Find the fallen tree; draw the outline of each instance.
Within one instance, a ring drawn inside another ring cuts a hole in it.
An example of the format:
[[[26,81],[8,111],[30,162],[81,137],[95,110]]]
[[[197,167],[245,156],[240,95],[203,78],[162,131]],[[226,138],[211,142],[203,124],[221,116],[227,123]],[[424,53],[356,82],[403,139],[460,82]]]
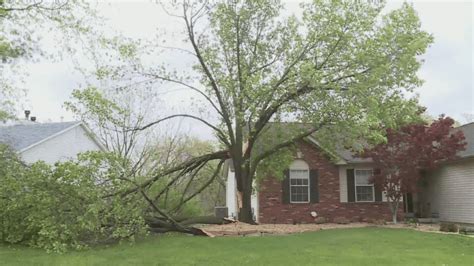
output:
[[[121,178],[134,184],[136,188],[128,190],[118,195],[123,196],[132,193],[140,193],[149,205],[154,213],[156,213],[160,216],[153,216],[144,219],[151,232],[159,233],[170,232],[172,231],[196,235],[211,236],[210,234],[199,228],[191,226],[197,224],[225,224],[235,222],[234,220],[226,218],[220,218],[213,216],[183,217],[173,217],[163,210],[158,207],[154,200],[149,197],[144,189],[148,185],[148,181],[144,183],[140,184],[128,178],[123,177]],[[197,170],[194,174],[198,173],[201,164],[207,164],[210,159],[215,157],[206,155],[202,158],[195,158],[190,162],[188,161],[178,167],[183,169],[176,177],[169,182],[163,190],[158,193],[157,198],[159,198],[163,193],[168,188],[180,178],[197,169]],[[184,204],[200,193],[220,174],[224,160],[221,160],[218,164],[213,174],[209,180],[188,197],[183,196],[178,204],[173,210],[179,209]],[[169,170],[162,173],[166,175]]]
[[[223,224],[233,222],[232,220],[200,215],[182,210],[206,186],[217,176],[224,161],[218,163],[202,186],[177,197],[174,204],[163,209],[163,197],[154,198],[166,188],[161,187],[159,191],[137,185],[135,181],[126,175],[121,166],[125,165],[117,155],[112,153],[92,152],[81,154],[77,160],[56,163],[53,167],[42,162],[26,165],[20,160],[15,152],[0,144],[0,241],[11,244],[22,244],[57,252],[63,252],[70,249],[80,249],[92,245],[115,242],[124,239],[132,239],[148,231],[159,233],[175,231],[194,235],[213,236],[195,225],[202,224]],[[109,196],[115,191],[129,191],[133,186],[134,192]],[[183,178],[187,183],[192,175],[184,175],[174,182],[180,182]]]
[[[220,225],[224,224],[235,223],[236,221],[232,219],[226,218],[220,218],[213,216],[200,216],[196,217],[192,217],[174,218],[174,221],[180,225],[180,228],[169,222],[165,218],[161,217],[152,217],[145,219],[150,231],[156,233],[161,233],[172,232],[172,231],[192,234],[194,235],[213,236],[205,231],[201,229],[193,226],[195,225],[206,224],[211,224]]]
[[[101,198],[106,201],[129,197],[141,198],[146,212],[143,216],[160,219],[161,223],[155,222],[148,224],[149,219],[144,219],[151,232],[165,232],[174,231],[199,235],[205,235],[200,229],[191,227],[190,219],[183,224],[181,220],[177,221],[173,217],[184,214],[183,208],[193,201],[219,178],[224,161],[230,157],[227,151],[208,152],[214,149],[211,143],[195,140],[188,137],[176,135],[171,138],[165,138],[152,142],[145,129],[151,126],[144,124],[144,114],[138,113],[122,105],[124,100],[128,98],[129,93],[119,96],[113,94],[113,98],[102,90],[90,87],[82,91],[74,91],[71,101],[66,103],[69,109],[96,131],[100,142],[116,156],[110,166],[117,170],[118,179],[124,184],[107,191]],[[201,223],[222,223],[224,220],[205,219],[197,214]],[[145,103],[149,100],[140,98],[140,103]],[[131,130],[139,127],[141,130]],[[187,217],[191,217],[188,212]]]

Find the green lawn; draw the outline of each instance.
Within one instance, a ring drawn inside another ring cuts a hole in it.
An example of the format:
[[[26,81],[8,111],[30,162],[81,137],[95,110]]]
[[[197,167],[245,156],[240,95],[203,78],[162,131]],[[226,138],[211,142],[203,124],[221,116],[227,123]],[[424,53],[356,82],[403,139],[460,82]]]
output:
[[[474,265],[474,239],[457,235],[447,235],[431,233],[426,233],[404,229],[360,228],[356,229],[337,229],[283,236],[206,238],[180,235],[156,236],[139,241],[135,245],[125,244],[108,247],[97,248],[92,250],[62,254],[49,254],[37,249],[0,246],[0,265],[189,265],[316,265]]]

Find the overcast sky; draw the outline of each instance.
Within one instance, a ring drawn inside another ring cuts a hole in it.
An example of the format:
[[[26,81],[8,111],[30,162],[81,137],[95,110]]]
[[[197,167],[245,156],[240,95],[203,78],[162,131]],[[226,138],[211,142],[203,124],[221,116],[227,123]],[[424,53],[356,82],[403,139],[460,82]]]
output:
[[[415,1],[414,6],[417,11],[422,22],[422,28],[432,34],[436,40],[424,57],[425,63],[418,74],[425,80],[424,85],[417,90],[421,104],[427,107],[429,114],[436,116],[442,113],[453,117],[462,123],[466,122],[462,114],[467,113],[474,113],[473,64],[473,5],[471,1],[458,2],[454,1]],[[84,83],[82,76],[74,72],[72,63],[67,60],[60,62],[49,62],[44,60],[28,66],[29,76],[26,81],[26,86],[29,90],[25,107],[32,110],[33,114],[42,122],[49,121],[70,120],[74,118],[62,108],[63,102],[69,99],[71,91]],[[108,26],[130,37],[144,37],[154,35],[157,27],[172,27],[171,23],[159,6],[147,1],[122,1],[99,5],[99,11],[107,20]],[[400,6],[401,2],[390,1],[386,9],[391,9]],[[291,2],[286,5],[291,9],[298,7],[297,2]],[[178,96],[173,98],[178,105],[182,97]]]

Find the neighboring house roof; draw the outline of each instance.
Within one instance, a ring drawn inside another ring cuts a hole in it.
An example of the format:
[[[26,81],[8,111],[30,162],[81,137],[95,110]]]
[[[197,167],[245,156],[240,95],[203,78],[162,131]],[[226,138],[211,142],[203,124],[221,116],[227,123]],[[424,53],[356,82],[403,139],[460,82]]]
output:
[[[72,122],[44,123],[21,124],[9,126],[0,126],[0,143],[5,143],[18,152],[22,152],[53,137],[63,133],[83,124],[80,122],[74,121]],[[103,146],[96,142],[101,148]],[[94,138],[91,139],[95,142]]]
[[[455,128],[455,130],[461,130],[464,134],[467,145],[465,150],[458,152],[458,156],[463,158],[468,157],[474,156],[474,122],[472,122]]]

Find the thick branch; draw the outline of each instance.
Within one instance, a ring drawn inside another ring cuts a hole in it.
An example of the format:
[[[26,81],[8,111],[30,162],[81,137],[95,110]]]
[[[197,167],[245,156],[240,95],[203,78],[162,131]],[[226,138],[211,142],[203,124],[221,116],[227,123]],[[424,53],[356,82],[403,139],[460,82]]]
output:
[[[142,127],[141,127],[130,129],[131,131],[144,130],[148,128],[168,120],[181,117],[184,118],[188,118],[196,120],[206,125],[212,129],[217,133],[217,137],[227,145],[230,146],[230,144],[227,139],[225,133],[220,129],[208,122],[204,119],[193,115],[185,114],[174,114],[150,123]]]
[[[184,200],[184,195],[179,205],[178,205],[171,211],[173,212],[180,209],[183,205],[192,199],[199,194],[211,184],[216,178],[220,173],[220,171],[224,162],[226,161],[222,160],[221,160],[218,165],[216,169],[210,179],[197,190],[192,194],[185,199]]]
[[[152,76],[157,79],[170,82],[181,85],[190,89],[198,93],[206,99],[219,114],[219,115],[223,117],[223,114],[221,110],[219,109],[211,98],[203,92],[197,88],[186,83],[182,81],[154,74],[144,74]]]
[[[138,187],[131,188],[124,191],[120,191],[104,196],[105,198],[114,196],[119,195],[125,196],[131,193],[137,192],[138,188],[144,188],[149,186],[155,182],[160,178],[167,175],[178,172],[193,166],[194,165],[199,165],[204,162],[208,162],[214,160],[224,160],[229,158],[229,154],[227,150],[223,150],[225,151],[220,151],[208,154],[193,158],[178,165],[170,168],[166,169],[140,184]]]

